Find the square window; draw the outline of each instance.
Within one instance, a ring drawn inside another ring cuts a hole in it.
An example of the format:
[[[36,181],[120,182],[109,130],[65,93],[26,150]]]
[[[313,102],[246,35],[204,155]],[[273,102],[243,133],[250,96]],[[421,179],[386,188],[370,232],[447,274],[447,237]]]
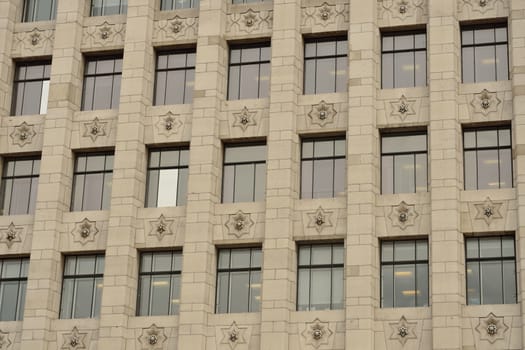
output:
[[[107,153],[83,153],[77,155],[74,169],[72,199],[71,211],[101,210],[105,210],[109,208],[112,182],[113,162],[113,152]]]
[[[25,158],[9,158],[5,159],[1,185],[2,205],[2,215],[16,215],[33,214],[35,210],[37,191],[39,178],[40,158],[35,157]]]
[[[315,94],[341,92],[347,91],[348,42],[346,38],[323,38],[319,39],[309,39],[305,40],[304,57],[304,94]]]
[[[188,104],[192,102],[195,70],[195,50],[191,50],[184,52],[159,53],[157,56],[157,63],[155,75],[155,90],[154,105],[181,104]]]
[[[46,21],[54,20],[56,16],[56,0],[24,0],[24,5],[22,19],[23,22]]]
[[[122,55],[115,57],[92,57],[86,58],[84,77],[82,103],[81,110],[117,109],[119,105],[120,91],[122,68]]]
[[[20,62],[16,64],[11,111],[11,115],[27,115],[46,114],[48,102],[51,62],[49,61],[41,62]]]
[[[264,43],[262,44],[256,44],[230,47],[229,75],[228,84],[228,100],[248,99],[263,98],[268,97],[269,91],[270,65],[270,43]]]

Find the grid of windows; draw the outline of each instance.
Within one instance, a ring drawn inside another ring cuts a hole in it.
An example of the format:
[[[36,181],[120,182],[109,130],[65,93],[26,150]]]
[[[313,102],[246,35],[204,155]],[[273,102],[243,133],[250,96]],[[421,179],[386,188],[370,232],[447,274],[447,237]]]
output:
[[[9,258],[9,259],[0,259],[0,321],[14,321],[21,320],[23,317],[26,291],[29,262],[29,258]]]
[[[426,32],[413,32],[411,33],[383,33],[382,38],[382,88],[398,88],[407,87],[426,86],[427,65],[426,50]]]
[[[463,133],[464,153],[464,165],[465,189],[467,190],[509,188],[513,186],[512,167],[511,130],[509,125],[504,127],[490,128],[464,129]]]
[[[104,264],[104,256],[100,254],[95,255],[65,256],[60,314],[60,318],[66,319],[71,318],[89,318],[98,317],[100,310],[100,306],[102,291]]]
[[[218,253],[217,283],[216,304],[216,313],[256,312],[260,310],[261,280],[261,267],[262,253],[260,248],[237,248],[233,249],[220,249]]]
[[[161,0],[161,11],[172,10],[188,8],[198,8],[199,6],[199,0]]]
[[[179,313],[181,281],[182,254],[179,250],[174,252],[147,252],[141,253],[140,262],[137,315],[142,316],[165,315],[174,315]]]
[[[14,79],[11,113],[13,115],[47,114],[47,110],[49,90],[49,85],[51,65],[50,61],[42,62],[20,62],[16,64],[15,81]]]
[[[24,6],[23,10],[22,21],[24,22],[45,21],[54,20],[56,16],[56,0],[24,0]]]
[[[462,63],[462,75],[464,83],[483,82],[509,79],[508,58],[508,43],[507,26],[505,22],[504,24],[488,24],[473,26],[462,26],[461,31]]]
[[[156,150],[150,150],[148,167],[146,203],[146,207],[163,207],[170,206],[185,205],[186,199],[188,176],[188,164],[189,150],[186,146],[185,148],[172,148]]]
[[[123,14],[127,14],[127,0],[91,0],[91,7],[90,16],[103,16]]]
[[[333,197],[345,191],[346,175],[346,164],[345,160],[346,148],[345,138],[340,137],[339,138],[321,139],[303,140],[302,145],[301,168],[301,198],[316,198]]]
[[[347,90],[347,70],[348,62],[347,58],[348,50],[348,43],[346,38],[325,38],[321,39],[309,39],[305,41],[304,64],[304,94],[311,94],[330,93],[337,92],[343,92]]]
[[[257,44],[238,46],[232,46],[230,49],[229,65],[228,96],[229,100],[256,98],[264,98],[268,96],[269,88],[271,48],[269,43]]]
[[[517,302],[516,276],[516,266],[514,236],[506,236],[484,237],[465,237],[466,254],[467,304],[513,304]]]
[[[301,311],[306,310],[342,309],[344,304],[344,247],[342,243],[334,244],[311,244],[299,245],[298,264],[297,310]]]
[[[94,153],[92,154],[79,154],[76,159],[73,182],[73,194],[71,210],[74,211],[97,210],[104,210],[109,208],[111,192],[113,165],[113,153]]]
[[[428,240],[418,240],[386,241],[381,242],[381,306],[386,308],[399,307],[412,307],[427,306],[429,301],[428,290]]]
[[[427,190],[427,137],[426,133],[415,133],[405,134],[383,134],[381,138],[381,189],[383,194],[423,192]]]
[[[2,210],[2,215],[15,215],[32,214],[35,210],[36,198],[38,186],[40,163],[40,158],[20,158],[6,159],[4,162],[1,190]]]
[[[195,69],[195,50],[184,52],[160,53],[157,56],[155,95],[155,105],[180,104],[187,104],[192,103]]]
[[[264,200],[265,196],[266,172],[266,145],[233,145],[225,146],[224,155],[223,180],[222,203],[244,202],[257,201]]]
[[[109,109],[118,108],[119,104],[119,98],[121,81],[122,67],[122,56],[116,57],[94,57],[86,58],[82,103],[81,110],[88,110]]]

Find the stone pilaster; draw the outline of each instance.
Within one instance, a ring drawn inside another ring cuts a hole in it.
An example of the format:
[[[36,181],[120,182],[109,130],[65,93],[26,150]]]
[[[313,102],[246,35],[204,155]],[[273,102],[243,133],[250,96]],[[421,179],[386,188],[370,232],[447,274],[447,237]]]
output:
[[[18,19],[17,16],[19,13],[16,6],[18,1],[14,0],[4,1],[0,4],[0,11],[3,15],[0,19],[0,42],[4,43],[0,46],[0,112],[2,116],[6,116],[10,114],[11,102],[10,98],[12,89],[12,73],[13,63],[11,59],[12,41],[15,23]]]

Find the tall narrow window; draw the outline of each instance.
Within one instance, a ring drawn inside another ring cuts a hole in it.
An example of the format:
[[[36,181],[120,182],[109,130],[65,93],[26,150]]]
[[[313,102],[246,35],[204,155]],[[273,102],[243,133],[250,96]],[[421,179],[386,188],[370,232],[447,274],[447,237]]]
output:
[[[412,307],[427,306],[429,301],[428,292],[428,240],[418,240],[383,241],[381,244],[381,306],[385,308],[400,307]]]
[[[223,188],[222,195],[223,203],[242,202],[247,202],[264,200],[265,196],[266,170],[266,145],[247,145],[241,146],[235,145],[225,146],[224,157],[223,180]]]
[[[194,85],[195,65],[195,51],[165,53],[159,53],[157,57],[155,97],[155,105],[180,104],[188,104],[192,102],[193,89]]]
[[[24,4],[22,20],[24,22],[45,21],[54,20],[56,16],[56,0],[24,0]]]
[[[186,201],[188,174],[188,163],[189,151],[187,147],[185,148],[175,148],[154,150],[150,150],[148,167],[146,207],[163,207],[170,206],[185,205]]]
[[[220,249],[218,253],[217,289],[216,298],[216,313],[258,312],[260,308],[261,284],[261,266],[262,254],[260,248],[237,248],[233,249]]]
[[[464,83],[485,82],[490,81],[505,80],[509,80],[508,55],[508,44],[507,23],[499,24],[487,24],[472,26],[462,26],[461,31],[462,61],[462,74]]]
[[[408,134],[386,134],[382,135],[381,152],[381,174],[382,194],[423,192],[427,190],[427,137],[426,133],[416,133]]]
[[[12,102],[11,115],[18,115],[47,114],[51,61],[45,61],[43,62],[20,62],[16,64],[15,76]]]
[[[231,46],[230,51],[229,64],[228,99],[232,100],[256,98],[264,98],[268,96],[269,90],[270,64],[271,49],[268,42],[263,44],[258,44],[238,46]]]
[[[60,318],[66,319],[73,318],[93,318],[99,316],[102,291],[104,264],[104,256],[100,254],[95,255],[65,256],[60,314]]]
[[[127,0],[91,0],[91,7],[90,16],[103,16],[123,14],[127,14]]]
[[[464,153],[464,164],[465,190],[509,188],[513,186],[511,131],[509,126],[503,126],[505,127],[489,128],[465,129],[463,133]]]
[[[479,237],[465,237],[466,252],[467,304],[517,304],[516,274],[516,263],[514,237],[507,235],[503,236]]]
[[[22,320],[24,311],[29,263],[29,258],[9,258],[9,259],[0,259],[0,321],[15,321]]]
[[[172,10],[188,8],[198,8],[199,6],[199,0],[161,0],[161,11]]]
[[[306,310],[315,310],[342,309],[344,304],[344,247],[342,243],[328,244],[299,245],[298,259],[297,308],[299,311]]]
[[[32,214],[35,210],[36,198],[38,186],[40,163],[40,158],[7,158],[4,162],[1,189],[2,211],[2,215],[15,215]]]
[[[105,210],[109,208],[111,192],[113,165],[113,153],[99,153],[97,154],[79,154],[76,159],[74,172],[73,187],[72,211],[101,210]]]
[[[346,180],[346,163],[345,159],[346,149],[345,139],[341,137],[337,138],[331,138],[303,140],[302,145],[301,168],[301,198],[316,198],[333,197],[339,194],[344,193]]]
[[[426,32],[419,32],[397,33],[396,34],[386,33],[382,34],[382,88],[396,88],[409,87],[426,86],[427,82],[426,53]]]
[[[122,68],[122,56],[117,57],[109,57],[87,58],[85,67],[82,106],[81,110],[87,110],[110,109],[118,108],[120,91]]]
[[[182,253],[178,251],[176,252],[147,252],[141,253],[139,280],[137,315],[142,316],[165,315],[175,315],[179,313],[181,281]]]
[[[309,39],[305,41],[304,64],[304,94],[315,94],[339,92],[343,92],[347,90],[348,43],[346,38],[325,38],[321,39]]]

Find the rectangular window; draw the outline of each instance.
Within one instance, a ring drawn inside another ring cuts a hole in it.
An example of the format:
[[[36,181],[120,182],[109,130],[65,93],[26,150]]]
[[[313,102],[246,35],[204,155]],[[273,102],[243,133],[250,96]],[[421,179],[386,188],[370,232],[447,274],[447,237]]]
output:
[[[486,304],[517,304],[516,266],[514,236],[504,235],[506,236],[476,237],[465,237],[466,261],[466,272],[467,304],[473,305]]]
[[[262,253],[260,248],[236,248],[232,249],[220,249],[218,252],[218,259],[216,305],[216,313],[258,312],[260,308],[261,284],[261,269]]]
[[[385,308],[404,307],[415,307],[428,306],[429,299],[428,284],[428,240],[419,239],[416,240],[385,241],[381,242],[381,306]]]
[[[182,205],[186,205],[186,200],[188,173],[189,150],[186,146],[185,148],[172,148],[156,150],[150,150],[147,179],[146,207],[162,207]]]
[[[188,8],[198,8],[199,6],[199,0],[161,0],[161,11],[172,10]]]
[[[254,3],[268,1],[272,1],[270,0],[232,0],[232,3],[235,4]]]
[[[127,0],[91,0],[91,7],[90,16],[103,16],[123,14],[127,14]]]
[[[395,88],[427,86],[427,69],[426,64],[427,60],[426,53],[426,34],[423,30],[418,32],[398,33],[393,34],[387,33],[382,33],[382,88]]]
[[[427,191],[427,137],[426,133],[404,133],[402,134],[383,134],[381,138],[381,188],[383,194],[424,192]]]
[[[304,57],[304,94],[315,94],[341,92],[347,91],[348,45],[347,39],[343,37],[341,38],[333,38],[311,39],[305,40]]]
[[[346,146],[345,140],[342,136],[337,138],[309,139],[302,141],[301,170],[301,198],[321,198],[332,197],[345,192],[346,176],[346,160],[345,162]]]
[[[513,186],[511,131],[510,126],[502,126],[504,127],[488,128],[466,129],[463,132],[464,156],[464,172],[465,190],[489,189],[510,188]]]
[[[99,254],[95,255],[65,256],[60,314],[60,318],[64,319],[77,318],[93,318],[99,316],[102,290],[104,266],[104,255]]]
[[[341,242],[334,244],[307,244],[299,246],[298,259],[297,305],[297,311],[317,310],[342,309],[344,305],[344,246]]]
[[[488,24],[473,26],[462,26],[461,31],[462,63],[462,77],[463,83],[485,82],[490,81],[505,80],[509,80],[508,53],[508,36],[506,23]]]
[[[91,154],[78,154],[76,158],[73,182],[72,211],[101,210],[105,210],[109,208],[111,192],[113,165],[113,153],[95,153]]]
[[[17,321],[23,319],[26,291],[29,262],[29,258],[9,258],[9,259],[0,259],[0,321]]]
[[[56,16],[56,0],[24,0],[24,4],[22,20],[24,22],[45,21],[54,20]]]
[[[192,102],[193,89],[194,85],[195,65],[195,50],[184,52],[160,53],[157,56],[155,95],[155,105],[182,104],[188,104]]]
[[[86,58],[84,77],[82,104],[81,110],[117,109],[119,105],[120,90],[122,69],[122,56],[116,57],[94,57]]]
[[[49,60],[43,62],[20,62],[16,64],[15,76],[13,88],[13,92],[11,112],[12,115],[26,115],[47,114],[51,63]]]
[[[238,46],[232,46],[230,49],[229,66],[228,99],[232,100],[256,98],[263,98],[268,97],[269,89],[271,49],[269,43]]]
[[[138,299],[137,316],[143,316],[166,315],[175,315],[179,313],[181,281],[182,254],[179,250],[175,252],[145,252],[140,254],[140,265],[138,295]]]
[[[40,165],[40,158],[34,157],[29,158],[9,158],[4,160],[1,189],[2,209],[2,215],[21,215],[34,213],[38,186]]]
[[[259,201],[264,200],[265,196],[266,168],[266,145],[249,145],[239,146],[237,145],[225,146],[224,155],[222,203],[244,202]]]

